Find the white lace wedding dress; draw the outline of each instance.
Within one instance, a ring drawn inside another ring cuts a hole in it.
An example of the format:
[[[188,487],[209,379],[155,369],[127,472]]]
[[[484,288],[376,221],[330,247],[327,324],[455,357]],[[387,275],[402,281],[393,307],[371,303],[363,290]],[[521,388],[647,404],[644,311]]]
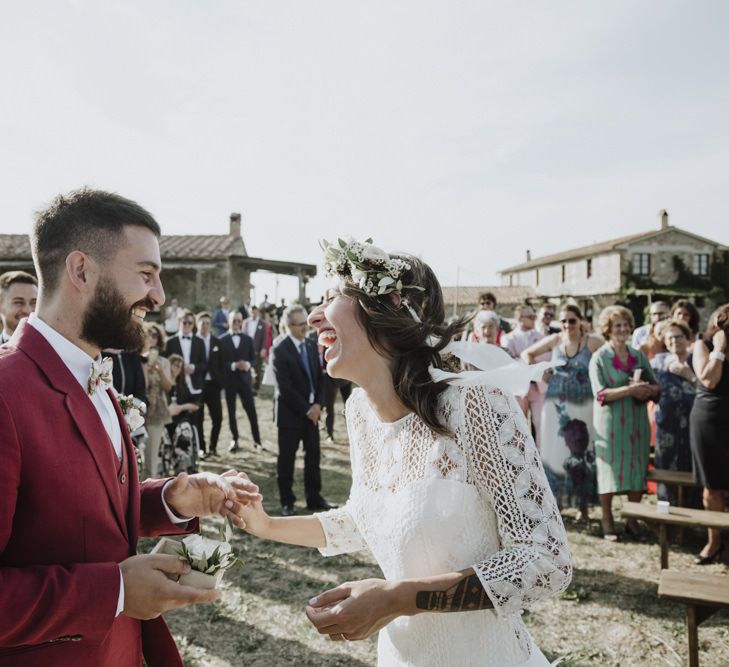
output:
[[[571,562],[564,528],[523,414],[512,397],[490,386],[450,387],[440,395],[439,413],[454,437],[435,436],[414,413],[390,424],[379,421],[361,389],[355,390],[346,405],[353,478],[350,498],[344,507],[318,515],[328,540],[321,553],[330,556],[369,548],[388,580],[426,577],[473,567],[493,604],[493,610],[420,614],[396,619],[379,632],[378,666],[538,666],[549,665],[522,622],[521,611],[537,601],[557,595],[568,586],[571,576]]]

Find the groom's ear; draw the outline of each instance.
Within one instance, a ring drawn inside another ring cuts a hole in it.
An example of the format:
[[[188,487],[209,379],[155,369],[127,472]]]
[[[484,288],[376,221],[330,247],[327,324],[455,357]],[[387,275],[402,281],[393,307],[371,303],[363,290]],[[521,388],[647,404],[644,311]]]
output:
[[[66,257],[66,274],[69,280],[76,290],[82,293],[89,293],[95,288],[96,280],[98,273],[98,268],[95,261],[91,257],[80,251],[73,251]]]

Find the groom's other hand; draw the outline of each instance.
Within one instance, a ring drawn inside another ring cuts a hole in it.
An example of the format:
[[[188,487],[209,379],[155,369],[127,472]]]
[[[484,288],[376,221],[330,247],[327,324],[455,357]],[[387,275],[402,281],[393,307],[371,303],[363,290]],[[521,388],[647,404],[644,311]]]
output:
[[[122,613],[132,618],[146,620],[156,618],[166,611],[199,603],[211,602],[220,598],[220,591],[202,589],[181,585],[169,579],[167,575],[177,576],[189,573],[191,568],[188,563],[173,555],[150,554],[133,556],[120,563],[124,587],[124,607]]]
[[[181,517],[203,517],[217,514],[230,518],[233,524],[242,529],[246,524],[238,515],[239,510],[243,507],[259,501],[262,499],[257,487],[245,474],[230,470],[222,476],[210,473],[199,473],[192,475],[181,473],[164,487],[164,498],[171,510]]]

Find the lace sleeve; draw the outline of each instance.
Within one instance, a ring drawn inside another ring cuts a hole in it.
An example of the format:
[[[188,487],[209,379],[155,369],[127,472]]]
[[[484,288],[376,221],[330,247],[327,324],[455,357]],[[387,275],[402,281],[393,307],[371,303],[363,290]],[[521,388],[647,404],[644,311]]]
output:
[[[326,538],[326,546],[318,550],[324,556],[331,556],[358,551],[366,549],[367,545],[357,527],[346,506],[316,515],[322,525]]]
[[[536,601],[554,596],[564,590],[571,582],[572,568],[565,530],[535,446],[522,413],[513,397],[494,387],[477,386],[467,389],[464,396],[464,427],[475,478],[496,513],[501,549],[482,562],[472,565],[498,613],[511,614],[528,607]]]

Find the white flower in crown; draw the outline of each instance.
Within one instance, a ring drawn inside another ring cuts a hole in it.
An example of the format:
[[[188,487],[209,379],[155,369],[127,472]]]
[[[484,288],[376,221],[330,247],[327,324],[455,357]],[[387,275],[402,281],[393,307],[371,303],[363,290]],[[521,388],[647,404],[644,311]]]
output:
[[[320,244],[325,253],[324,262],[325,273],[329,276],[342,276],[350,279],[359,288],[370,296],[379,296],[401,291],[405,289],[414,289],[422,291],[422,287],[415,285],[403,285],[402,278],[405,272],[411,270],[411,265],[404,260],[390,257],[385,251],[373,245],[371,238],[361,242],[350,239],[338,239],[337,244],[322,240]]]

